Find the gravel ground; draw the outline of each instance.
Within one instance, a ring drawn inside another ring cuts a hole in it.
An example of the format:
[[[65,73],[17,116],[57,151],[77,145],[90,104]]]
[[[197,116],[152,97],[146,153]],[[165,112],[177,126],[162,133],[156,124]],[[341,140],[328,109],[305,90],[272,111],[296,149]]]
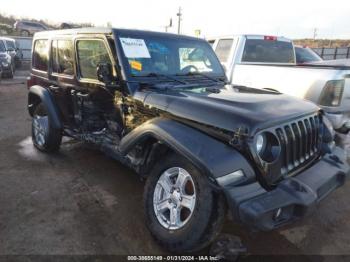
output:
[[[0,246],[0,255],[59,255],[164,254],[150,236],[144,224],[142,208],[142,198],[143,184],[135,173],[99,152],[83,144],[69,140],[65,141],[59,153],[51,155],[42,154],[33,148],[30,136],[30,126],[31,120],[26,110],[27,90],[24,83],[27,72],[19,70],[14,80],[3,80],[0,84]],[[350,207],[348,199],[350,186],[348,183],[323,201],[315,210],[313,214],[291,226],[273,232],[265,233],[250,232],[227,221],[223,232],[240,236],[249,254],[308,255],[350,255]],[[325,261],[335,261],[333,256],[321,258]],[[348,257],[337,256],[336,261],[344,260]],[[303,258],[310,262],[313,257]]]

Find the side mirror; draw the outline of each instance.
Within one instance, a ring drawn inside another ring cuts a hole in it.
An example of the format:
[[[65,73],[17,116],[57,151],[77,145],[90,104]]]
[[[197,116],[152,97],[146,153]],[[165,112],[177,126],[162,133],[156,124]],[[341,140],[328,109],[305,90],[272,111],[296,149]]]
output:
[[[97,79],[102,82],[106,84],[109,84],[113,82],[113,74],[112,65],[108,63],[99,63],[97,67]]]

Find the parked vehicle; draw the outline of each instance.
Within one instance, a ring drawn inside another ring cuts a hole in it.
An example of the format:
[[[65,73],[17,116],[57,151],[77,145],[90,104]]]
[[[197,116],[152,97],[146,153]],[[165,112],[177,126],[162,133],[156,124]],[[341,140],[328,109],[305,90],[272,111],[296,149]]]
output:
[[[23,54],[19,47],[19,45],[16,41],[15,39],[11,38],[4,37],[0,37],[0,41],[1,41],[4,43],[5,47],[6,50],[11,57],[12,61],[12,62],[15,66],[15,68],[19,68],[21,66],[21,62],[23,58]]]
[[[12,33],[13,31],[12,26],[5,24],[0,24],[0,35],[8,35]]]
[[[0,61],[2,68],[2,78],[6,77],[11,78],[13,78],[15,69],[14,59],[13,58],[10,54],[6,47],[5,42],[5,41],[0,38]]]
[[[27,37],[32,35],[37,32],[44,31],[49,29],[48,27],[38,22],[28,21],[24,21],[24,20],[22,21],[17,21],[14,25],[14,27],[15,31],[19,32],[21,36],[23,36]]]
[[[294,221],[304,215],[308,209],[344,183],[350,169],[346,161],[344,151],[334,145],[332,125],[315,104],[272,91],[236,86],[233,91],[227,90],[225,73],[215,54],[207,42],[201,39],[171,34],[124,29],[88,28],[36,33],[33,42],[32,67],[28,85],[28,109],[32,119],[32,139],[35,147],[44,152],[58,151],[63,135],[97,145],[103,152],[133,169],[146,180],[144,192],[144,204],[145,222],[151,233],[162,246],[173,252],[195,251],[207,246],[219,233],[224,221],[227,207],[237,223],[242,223],[251,229],[270,230]]]
[[[309,100],[319,105],[327,114],[333,125],[336,130],[342,133],[347,133],[350,129],[350,101],[348,98],[350,95],[350,67],[342,66],[335,66],[324,64],[305,64],[301,65],[296,63],[295,52],[292,41],[284,37],[249,35],[239,35],[235,36],[221,37],[209,39],[215,51],[226,70],[227,76],[231,84],[249,86],[255,88],[273,90],[301,98]]]
[[[295,47],[296,63],[299,64],[305,64],[309,63],[322,62],[323,60],[317,53],[310,48],[309,47],[305,47],[296,45],[293,47]]]
[[[346,67],[350,67],[350,59],[341,59],[327,60],[323,60],[315,51],[310,48],[307,47],[295,46],[296,58],[297,64],[309,64],[318,65],[331,66]]]
[[[77,28],[81,28],[81,26],[71,23],[63,22],[65,23],[60,23],[62,24],[58,27],[61,29],[70,29]]]

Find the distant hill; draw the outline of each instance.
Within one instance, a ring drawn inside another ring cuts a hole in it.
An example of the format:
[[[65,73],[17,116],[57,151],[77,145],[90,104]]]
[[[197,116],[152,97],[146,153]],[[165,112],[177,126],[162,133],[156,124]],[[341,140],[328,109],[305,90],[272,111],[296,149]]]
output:
[[[292,41],[297,45],[307,46],[311,48],[315,48],[330,47],[334,48],[335,47],[350,47],[350,40],[336,39],[315,39],[317,40],[309,39],[297,39]]]

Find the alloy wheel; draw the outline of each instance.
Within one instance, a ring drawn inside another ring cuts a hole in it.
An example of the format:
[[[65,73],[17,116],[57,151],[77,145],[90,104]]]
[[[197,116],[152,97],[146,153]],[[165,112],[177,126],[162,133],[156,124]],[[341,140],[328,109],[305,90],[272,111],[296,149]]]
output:
[[[159,178],[154,191],[153,200],[154,211],[159,222],[165,228],[172,230],[176,230],[182,228],[190,219],[194,210],[196,202],[196,192],[195,185],[190,174],[185,169],[178,167],[172,167],[163,172]]]

